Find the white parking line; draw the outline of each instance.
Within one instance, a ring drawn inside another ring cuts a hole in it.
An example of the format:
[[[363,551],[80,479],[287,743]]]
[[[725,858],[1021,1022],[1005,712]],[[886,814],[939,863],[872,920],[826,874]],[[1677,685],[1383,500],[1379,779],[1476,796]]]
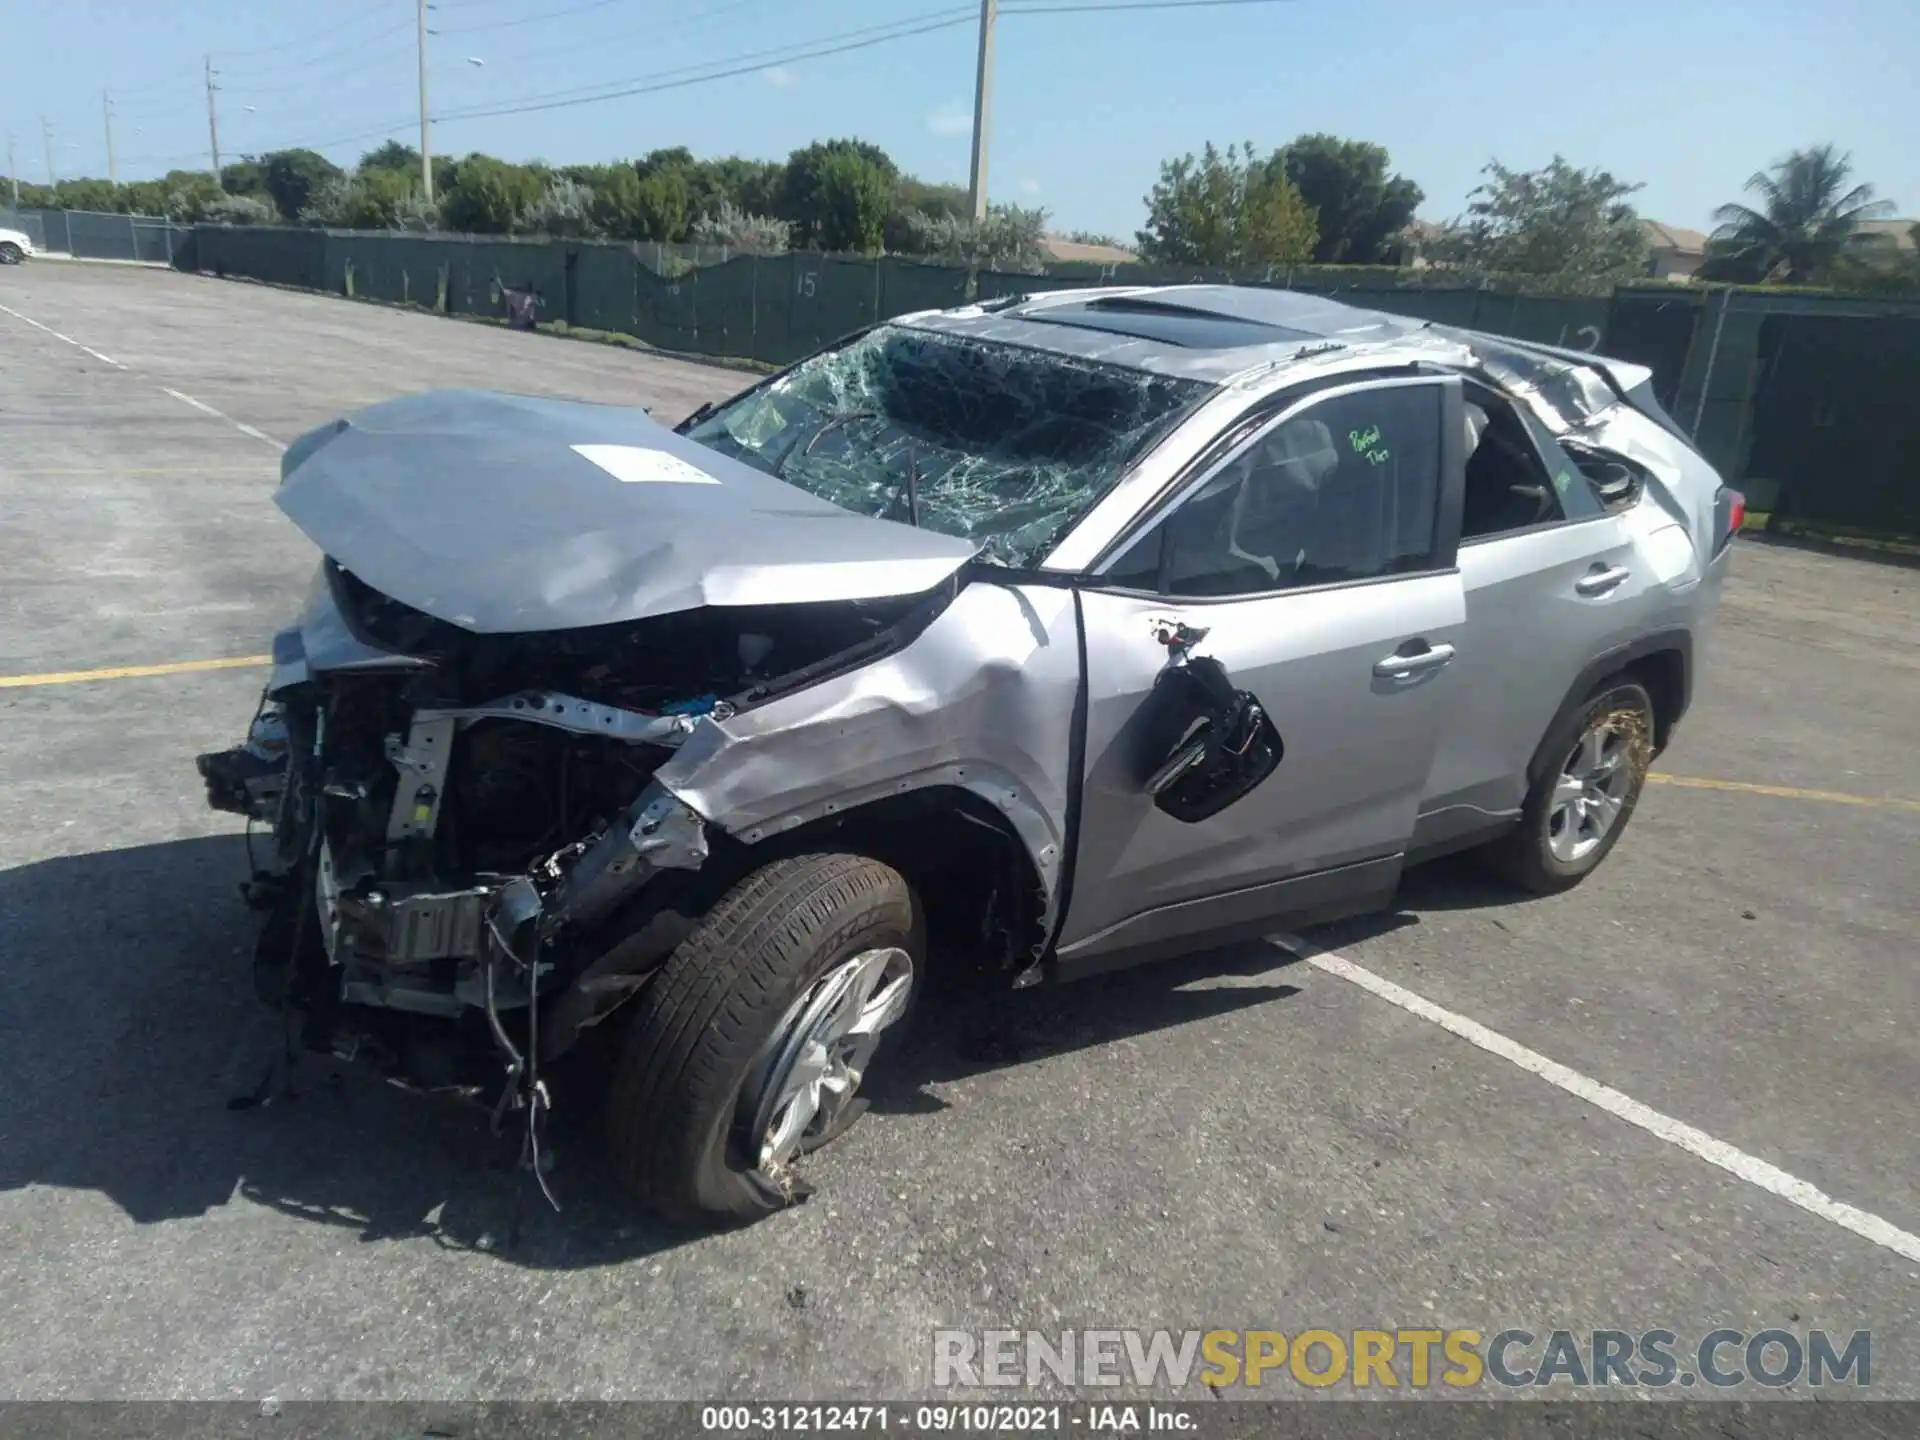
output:
[[[278,450],[285,451],[286,445],[266,433],[182,392],[160,385],[163,393],[233,427],[242,434],[272,446]],[[0,310],[114,368],[128,372],[130,367],[8,306],[0,305]]]
[[[0,311],[13,316],[23,321],[31,326],[55,337],[69,344],[78,344],[75,341],[46,325],[6,306],[0,304]]]
[[[163,393],[231,426],[241,433],[274,446],[283,451],[288,447],[254,427],[239,421],[210,405],[182,392],[162,386]]]
[[[1920,1263],[1920,1237],[1828,1195],[1806,1181],[1542,1055],[1466,1017],[1446,1009],[1333,952],[1323,951],[1296,937],[1276,934],[1267,939],[1324,973],[1340,978],[1518,1067],[1624,1121],[1818,1217],[1912,1261]]]

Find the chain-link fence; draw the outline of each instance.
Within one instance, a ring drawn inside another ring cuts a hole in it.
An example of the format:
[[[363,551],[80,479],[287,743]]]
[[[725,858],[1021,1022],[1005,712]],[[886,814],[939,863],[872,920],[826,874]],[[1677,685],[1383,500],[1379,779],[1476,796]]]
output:
[[[17,211],[0,209],[0,227],[18,229],[27,235],[38,252],[82,258],[172,264],[180,247],[192,233],[190,228],[160,217],[49,209]]]

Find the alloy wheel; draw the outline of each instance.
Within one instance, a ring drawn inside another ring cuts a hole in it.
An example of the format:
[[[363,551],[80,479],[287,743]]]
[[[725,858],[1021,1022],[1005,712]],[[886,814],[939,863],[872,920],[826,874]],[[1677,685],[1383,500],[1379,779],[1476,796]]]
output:
[[[747,1161],[763,1176],[777,1181],[808,1144],[830,1134],[848,1111],[882,1037],[905,1014],[914,976],[912,959],[904,949],[887,947],[862,951],[831,970],[794,1001],[767,1042],[743,1086],[737,1114],[744,1126],[743,1147]]]
[[[1598,717],[1574,745],[1557,780],[1547,815],[1548,844],[1554,856],[1565,864],[1579,863],[1601,845],[1617,822],[1637,780],[1633,753],[1643,734],[1636,717],[1615,712]]]

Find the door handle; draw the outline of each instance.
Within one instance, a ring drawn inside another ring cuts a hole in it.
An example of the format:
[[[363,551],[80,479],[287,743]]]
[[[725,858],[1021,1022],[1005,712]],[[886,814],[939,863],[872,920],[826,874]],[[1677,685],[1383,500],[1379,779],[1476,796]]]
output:
[[[1455,648],[1452,644],[1444,643],[1417,652],[1392,654],[1375,663],[1372,674],[1382,678],[1405,678],[1435,670],[1449,663],[1455,656]]]
[[[1629,578],[1631,572],[1625,567],[1615,566],[1592,571],[1575,582],[1576,593],[1582,596],[1598,596],[1611,591]]]

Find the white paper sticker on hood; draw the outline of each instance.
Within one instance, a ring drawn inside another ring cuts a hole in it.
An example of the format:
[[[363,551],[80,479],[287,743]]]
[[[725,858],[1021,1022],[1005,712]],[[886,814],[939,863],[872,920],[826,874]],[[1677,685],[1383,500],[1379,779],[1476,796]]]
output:
[[[676,456],[663,450],[620,444],[576,444],[570,448],[623,483],[718,484],[718,479]]]

